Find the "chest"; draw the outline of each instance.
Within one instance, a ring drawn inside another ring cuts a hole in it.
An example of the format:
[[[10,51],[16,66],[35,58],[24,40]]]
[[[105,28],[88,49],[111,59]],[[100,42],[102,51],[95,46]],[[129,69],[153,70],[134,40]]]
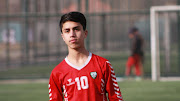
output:
[[[102,81],[103,79],[104,81],[104,75],[100,67],[96,65],[87,65],[87,66],[83,68],[80,70],[78,70],[73,68],[69,68],[69,70],[64,76],[62,81],[63,83],[64,88],[62,89],[66,89],[67,92],[82,92],[94,89],[100,90],[102,86],[101,87]]]

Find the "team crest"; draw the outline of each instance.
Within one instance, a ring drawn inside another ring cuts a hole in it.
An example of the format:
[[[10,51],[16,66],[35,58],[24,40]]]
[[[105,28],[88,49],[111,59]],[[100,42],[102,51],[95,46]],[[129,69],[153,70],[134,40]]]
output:
[[[91,72],[90,74],[93,79],[95,79],[97,76],[97,72]]]

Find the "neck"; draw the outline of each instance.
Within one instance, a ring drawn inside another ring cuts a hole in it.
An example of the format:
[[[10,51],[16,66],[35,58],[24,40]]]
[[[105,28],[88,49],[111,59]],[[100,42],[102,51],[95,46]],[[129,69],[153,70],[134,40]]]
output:
[[[70,48],[69,53],[67,57],[67,58],[69,62],[76,66],[82,66],[86,61],[88,59],[89,53],[85,48],[77,50],[71,49]]]
[[[74,61],[78,62],[78,61],[83,59],[87,60],[85,59],[89,56],[89,52],[84,48],[82,48],[80,49],[75,50],[77,49],[69,49],[69,53],[67,57],[69,59],[67,60]]]

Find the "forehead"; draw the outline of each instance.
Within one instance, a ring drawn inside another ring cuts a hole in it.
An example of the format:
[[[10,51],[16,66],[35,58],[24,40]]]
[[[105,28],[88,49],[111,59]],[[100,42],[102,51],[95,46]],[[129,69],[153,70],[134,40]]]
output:
[[[82,27],[82,25],[80,23],[71,21],[68,21],[64,23],[62,27],[62,29],[68,29],[76,27]]]

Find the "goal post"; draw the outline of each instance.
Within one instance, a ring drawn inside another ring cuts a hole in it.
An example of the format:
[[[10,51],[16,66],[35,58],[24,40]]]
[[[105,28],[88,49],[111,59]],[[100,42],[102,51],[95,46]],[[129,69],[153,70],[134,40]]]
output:
[[[159,40],[159,18],[158,20],[159,14],[157,13],[162,12],[178,11],[180,11],[180,6],[153,6],[152,8],[151,6],[150,13],[150,24],[151,30],[150,28],[151,32],[150,34],[151,40],[151,77],[152,81],[156,81],[160,80],[160,55]],[[168,33],[167,35],[166,33],[164,41],[165,39],[168,46],[169,41],[168,37]],[[168,27],[168,19],[166,23],[165,21],[165,26]],[[167,47],[166,49],[168,52],[169,47]],[[167,33],[169,32],[168,28],[167,30],[166,29]]]

